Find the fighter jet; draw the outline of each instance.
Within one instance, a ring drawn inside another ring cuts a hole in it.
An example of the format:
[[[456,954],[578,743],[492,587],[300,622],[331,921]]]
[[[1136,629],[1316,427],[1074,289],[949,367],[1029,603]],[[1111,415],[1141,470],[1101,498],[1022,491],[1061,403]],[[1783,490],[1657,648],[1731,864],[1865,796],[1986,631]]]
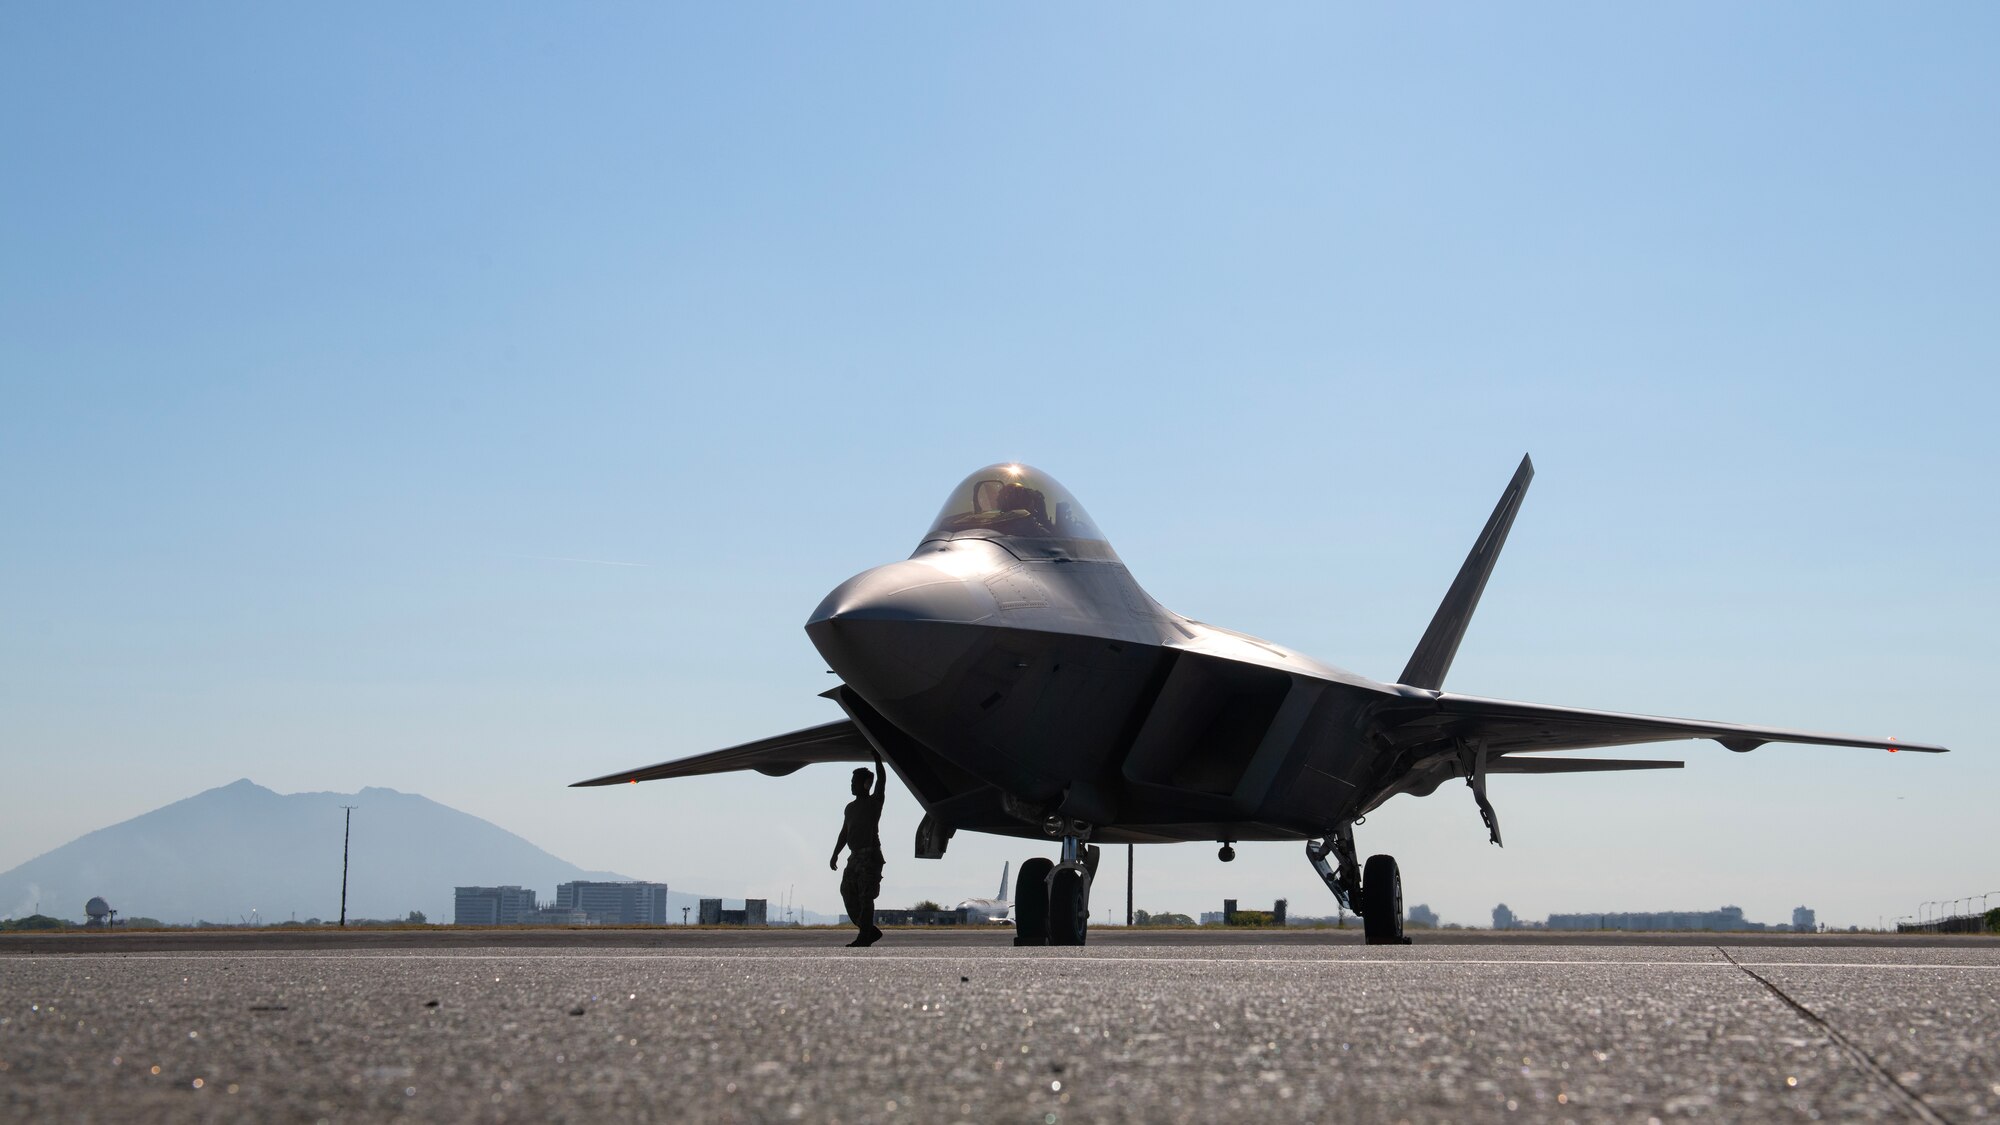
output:
[[[1048,474],[1021,464],[992,464],[958,483],[908,559],[870,569],[838,585],[809,616],[805,630],[841,684],[825,693],[847,718],[736,747],[576,783],[597,786],[751,769],[778,777],[819,762],[867,762],[878,751],[923,807],[914,854],[938,859],[959,830],[1058,842],[1059,858],[1032,857],[1020,866],[1014,899],[1017,945],[1085,943],[1098,844],[1215,841],[1225,863],[1239,841],[1302,840],[1311,866],[1376,944],[1405,942],[1400,871],[1389,854],[1359,861],[1353,828],[1368,813],[1398,794],[1428,795],[1449,779],[1465,779],[1494,845],[1502,835],[1485,787],[1488,776],[1681,768],[1682,761],[1572,758],[1561,751],[1705,738],[1742,753],[1772,741],[1941,753],[1941,745],[1561,707],[1449,693],[1442,686],[1534,473],[1525,456],[1398,679],[1384,683],[1320,662],[1287,647],[1171,612],[1143,591],[1075,497]]]

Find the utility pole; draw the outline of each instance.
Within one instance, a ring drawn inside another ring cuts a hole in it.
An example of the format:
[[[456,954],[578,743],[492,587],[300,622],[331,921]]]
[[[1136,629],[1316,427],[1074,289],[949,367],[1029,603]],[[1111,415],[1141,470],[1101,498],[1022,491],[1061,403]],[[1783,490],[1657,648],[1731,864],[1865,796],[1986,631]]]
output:
[[[356,806],[342,806],[345,811],[343,839],[343,869],[341,890],[340,917],[339,925],[344,928],[346,915],[349,851],[349,844],[351,837],[351,813]]]
[[[1135,844],[1128,844],[1128,865],[1126,926],[1134,926],[1134,878]]]

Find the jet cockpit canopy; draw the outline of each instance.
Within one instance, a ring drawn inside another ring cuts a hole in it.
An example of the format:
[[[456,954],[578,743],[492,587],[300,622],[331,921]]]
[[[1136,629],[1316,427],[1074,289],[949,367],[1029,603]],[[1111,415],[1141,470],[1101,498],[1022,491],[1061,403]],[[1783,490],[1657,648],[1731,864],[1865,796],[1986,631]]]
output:
[[[953,490],[923,539],[987,538],[995,540],[1012,553],[1022,558],[1115,558],[1108,543],[1070,492],[1046,473],[1020,463],[1003,463],[986,467],[969,475]]]

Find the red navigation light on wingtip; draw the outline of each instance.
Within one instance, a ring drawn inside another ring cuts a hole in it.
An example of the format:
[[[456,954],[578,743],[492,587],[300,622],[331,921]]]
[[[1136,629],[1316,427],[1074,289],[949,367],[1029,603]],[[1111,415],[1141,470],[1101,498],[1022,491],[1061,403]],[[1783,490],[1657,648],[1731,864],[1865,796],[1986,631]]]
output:
[[[1887,747],[1889,753],[1896,753],[1899,749],[1894,746]],[[1896,741],[1895,736],[1889,736],[1887,741],[1892,743]]]

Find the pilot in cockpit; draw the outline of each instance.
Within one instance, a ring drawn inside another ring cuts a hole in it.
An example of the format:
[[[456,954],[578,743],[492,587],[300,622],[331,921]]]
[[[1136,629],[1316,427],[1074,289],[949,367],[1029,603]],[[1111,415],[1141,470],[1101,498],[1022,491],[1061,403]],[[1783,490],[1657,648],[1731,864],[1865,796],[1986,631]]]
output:
[[[1015,536],[1046,537],[1055,533],[1044,492],[1017,481],[984,480],[975,485],[972,494],[972,510],[961,512],[942,521],[942,526],[952,530],[982,529]]]
[[[1049,549],[1063,551],[1068,558],[1080,550],[1089,555],[1094,549],[1079,547],[1077,541],[1102,542],[1102,538],[1076,502],[1059,483],[1016,464],[1002,464],[987,467],[968,476],[952,493],[932,526],[930,534],[951,537],[966,534],[1005,539],[1059,540],[1068,545]],[[1108,554],[1107,548],[1095,550],[1097,554]]]
[[[1019,482],[1010,481],[1002,484],[997,492],[994,507],[1000,511],[1010,513],[1025,512],[1027,519],[1033,521],[1033,528],[1022,527],[1011,529],[1018,533],[1048,535],[1053,533],[1044,493]],[[1010,522],[1019,523],[1018,519]]]

